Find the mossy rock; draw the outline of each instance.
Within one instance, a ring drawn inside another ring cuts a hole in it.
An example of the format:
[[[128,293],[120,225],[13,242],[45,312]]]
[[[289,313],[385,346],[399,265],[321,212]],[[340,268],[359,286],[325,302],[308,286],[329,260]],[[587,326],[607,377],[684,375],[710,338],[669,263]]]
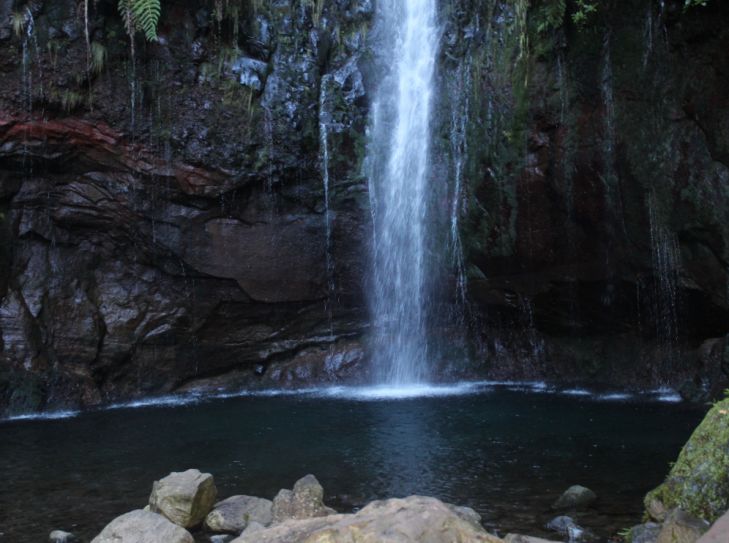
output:
[[[654,517],[660,516],[660,511],[666,511],[677,507],[697,517],[713,522],[729,508],[729,398],[715,404],[684,446],[664,483],[646,495],[644,503],[650,515]]]

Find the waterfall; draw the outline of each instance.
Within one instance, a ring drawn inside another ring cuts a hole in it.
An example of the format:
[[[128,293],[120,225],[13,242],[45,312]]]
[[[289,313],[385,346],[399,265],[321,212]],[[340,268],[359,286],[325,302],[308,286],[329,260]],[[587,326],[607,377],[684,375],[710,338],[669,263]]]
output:
[[[428,293],[426,288],[428,269],[427,250],[428,179],[430,144],[430,119],[434,85],[433,76],[438,37],[435,0],[383,0],[377,4],[382,43],[379,54],[385,57],[389,73],[382,79],[373,102],[368,162],[370,166],[370,195],[373,217],[373,282],[370,302],[374,326],[373,367],[375,377],[379,382],[399,385],[426,381],[430,378],[426,329]]]

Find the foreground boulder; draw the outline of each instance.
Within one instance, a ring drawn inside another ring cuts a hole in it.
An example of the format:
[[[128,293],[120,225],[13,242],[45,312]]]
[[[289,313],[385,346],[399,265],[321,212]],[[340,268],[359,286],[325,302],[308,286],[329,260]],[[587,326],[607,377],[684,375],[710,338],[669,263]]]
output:
[[[264,526],[270,525],[272,519],[272,501],[252,496],[238,495],[228,498],[216,504],[205,520],[205,527],[211,531],[240,534],[252,521]]]
[[[677,508],[697,517],[712,522],[729,508],[729,398],[715,404],[691,436],[681,451],[666,480],[658,487],[647,494],[644,501],[647,512],[654,520],[663,521],[668,511]]]
[[[729,539],[729,511],[723,515],[711,526],[710,530],[699,539],[698,543],[726,543]]]
[[[152,512],[141,510],[136,510],[120,516],[115,519],[104,528],[100,534],[93,539],[91,543],[194,543],[194,539],[188,531],[173,523],[163,516]]]
[[[196,469],[190,469],[183,472],[174,472],[162,479],[154,482],[149,501],[150,510],[163,515],[176,524],[185,528],[195,527],[201,523],[213,506],[217,496],[217,492],[212,475],[202,473]]]
[[[564,492],[552,506],[552,509],[559,510],[578,510],[585,509],[595,502],[598,496],[590,489],[580,485],[573,485]]]
[[[244,533],[231,543],[440,543],[502,543],[501,539],[487,533],[483,528],[460,516],[449,506],[434,498],[417,496],[401,499],[392,499],[372,502],[355,514],[339,514],[307,519],[291,519],[264,529],[258,529]]]
[[[314,475],[309,474],[297,481],[292,490],[282,489],[273,500],[272,511],[273,523],[280,522],[290,519],[305,519],[326,516],[337,512],[323,504],[324,492],[323,488]]]

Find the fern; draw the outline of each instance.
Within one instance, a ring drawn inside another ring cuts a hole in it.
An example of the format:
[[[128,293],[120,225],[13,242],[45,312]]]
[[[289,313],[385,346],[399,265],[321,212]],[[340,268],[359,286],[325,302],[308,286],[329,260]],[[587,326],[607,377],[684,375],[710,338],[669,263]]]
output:
[[[131,38],[137,30],[142,31],[148,40],[153,41],[157,40],[157,27],[161,12],[161,0],[119,0],[118,9],[124,21],[127,32]]]
[[[136,22],[138,26],[143,32],[148,40],[153,41],[157,39],[156,32],[161,10],[160,0],[132,0],[132,11]]]

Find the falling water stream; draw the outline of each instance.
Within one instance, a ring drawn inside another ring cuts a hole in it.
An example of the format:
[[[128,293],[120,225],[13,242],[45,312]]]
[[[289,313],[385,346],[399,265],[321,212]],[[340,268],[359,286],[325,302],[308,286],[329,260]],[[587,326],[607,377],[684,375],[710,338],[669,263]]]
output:
[[[329,121],[327,114],[328,83],[332,76],[323,76],[321,83],[319,105],[319,124],[320,154],[324,199],[324,209],[326,244],[325,248],[326,256],[327,291],[327,315],[329,336],[333,338],[333,326],[332,305],[335,287],[334,280],[334,271],[332,253],[330,198],[329,149],[328,135],[329,131]]]
[[[427,309],[426,279],[427,275],[427,209],[431,106],[434,92],[433,76],[438,37],[435,0],[386,0],[378,4],[379,23],[386,38],[383,42],[381,54],[392,55],[386,64],[392,71],[383,78],[372,106],[371,143],[369,151],[370,175],[370,191],[374,224],[373,262],[374,266],[371,305],[374,328],[373,363],[375,377],[378,382],[394,385],[421,383],[429,379],[426,329]]]

